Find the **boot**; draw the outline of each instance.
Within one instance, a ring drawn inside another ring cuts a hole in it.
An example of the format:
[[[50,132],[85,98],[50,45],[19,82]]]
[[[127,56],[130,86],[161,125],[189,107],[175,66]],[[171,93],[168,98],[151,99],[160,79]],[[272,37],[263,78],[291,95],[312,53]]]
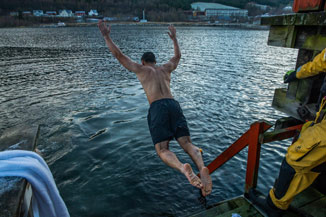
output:
[[[276,207],[273,203],[269,195],[266,197],[262,196],[259,192],[252,188],[252,189],[249,190],[249,198],[252,203],[257,206],[265,212],[268,216],[269,217],[281,217],[284,211],[283,210]]]

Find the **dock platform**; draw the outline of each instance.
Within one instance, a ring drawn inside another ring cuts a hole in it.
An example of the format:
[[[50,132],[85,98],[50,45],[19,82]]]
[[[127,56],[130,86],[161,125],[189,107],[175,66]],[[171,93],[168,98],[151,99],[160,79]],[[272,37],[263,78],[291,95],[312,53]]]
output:
[[[218,203],[204,211],[191,215],[191,217],[231,217],[233,213],[234,215],[237,214],[242,217],[262,217],[268,215],[251,203],[247,198],[243,196],[238,197],[224,201]],[[283,217],[295,217],[302,216],[311,217],[309,216],[318,217],[326,217],[326,196],[318,191],[312,187],[310,187],[301,193],[295,198],[291,204],[290,208],[283,215]]]

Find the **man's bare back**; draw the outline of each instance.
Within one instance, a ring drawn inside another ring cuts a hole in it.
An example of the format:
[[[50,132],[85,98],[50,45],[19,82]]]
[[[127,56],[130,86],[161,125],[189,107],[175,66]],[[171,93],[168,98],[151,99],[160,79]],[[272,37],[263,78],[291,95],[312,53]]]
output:
[[[181,56],[174,26],[170,25],[168,33],[174,45],[174,56],[165,64],[161,66],[156,65],[155,55],[150,52],[145,52],[141,60],[142,64],[135,63],[128,57],[123,54],[119,48],[115,45],[110,37],[111,26],[107,27],[104,22],[100,21],[98,25],[107,45],[112,53],[123,66],[130,71],[134,72],[141,83],[145,92],[150,105],[149,112],[147,118],[152,139],[157,153],[164,163],[184,174],[190,183],[194,186],[201,189],[202,196],[206,196],[210,194],[212,190],[212,182],[210,177],[208,168],[204,166],[200,150],[192,144],[187,123],[182,110],[178,102],[173,99],[170,88],[171,74],[178,66]],[[169,150],[169,142],[174,137],[195,163],[200,173],[201,178],[195,175],[189,163],[182,164],[178,159],[174,153]]]
[[[160,99],[167,98],[173,98],[170,89],[171,72],[170,72],[163,66],[146,66],[143,71],[137,74],[137,77],[141,83],[144,90],[146,94],[149,104]]]

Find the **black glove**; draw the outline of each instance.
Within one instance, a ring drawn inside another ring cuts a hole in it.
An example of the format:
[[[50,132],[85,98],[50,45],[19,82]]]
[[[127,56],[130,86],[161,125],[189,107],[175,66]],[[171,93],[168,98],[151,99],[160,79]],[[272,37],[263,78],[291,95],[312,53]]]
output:
[[[295,70],[291,70],[287,72],[284,76],[284,83],[287,83],[297,80],[296,76],[296,72]]]

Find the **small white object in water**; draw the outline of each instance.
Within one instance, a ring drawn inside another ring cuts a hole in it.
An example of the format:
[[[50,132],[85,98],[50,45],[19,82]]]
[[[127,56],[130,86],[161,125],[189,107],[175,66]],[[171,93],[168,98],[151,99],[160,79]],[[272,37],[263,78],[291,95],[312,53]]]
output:
[[[63,22],[58,22],[58,26],[61,27],[65,27],[67,25]]]
[[[240,215],[236,213],[232,213],[232,217],[242,217]]]

